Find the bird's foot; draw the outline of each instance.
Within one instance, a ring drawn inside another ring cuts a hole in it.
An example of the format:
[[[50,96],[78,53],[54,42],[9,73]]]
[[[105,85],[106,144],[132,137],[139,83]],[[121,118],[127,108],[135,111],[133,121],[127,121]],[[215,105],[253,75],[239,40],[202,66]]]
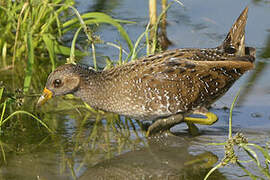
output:
[[[210,112],[205,108],[201,108],[199,109],[194,111],[193,114],[197,114],[201,115],[206,116],[206,118],[192,117],[185,117],[184,120],[186,122],[190,122],[190,123],[206,125],[211,125],[217,121],[218,119],[217,115],[213,114],[215,113]]]

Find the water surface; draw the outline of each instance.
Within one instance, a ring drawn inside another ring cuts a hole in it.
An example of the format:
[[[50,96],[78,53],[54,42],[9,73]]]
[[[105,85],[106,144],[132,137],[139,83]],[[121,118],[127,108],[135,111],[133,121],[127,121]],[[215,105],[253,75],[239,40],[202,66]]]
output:
[[[0,179],[56,179],[191,179],[203,179],[207,172],[223,158],[224,154],[223,146],[206,145],[210,142],[225,142],[228,132],[229,107],[240,87],[242,88],[239,99],[233,113],[233,133],[242,132],[251,142],[264,146],[269,142],[270,124],[270,85],[269,81],[270,73],[269,58],[265,54],[269,51],[270,31],[270,1],[219,0],[221,1],[207,0],[203,1],[183,0],[184,7],[174,3],[168,12],[168,25],[167,29],[168,37],[173,44],[169,49],[187,47],[204,48],[218,46],[222,42],[231,26],[244,8],[249,5],[249,11],[246,32],[246,44],[257,48],[256,63],[256,68],[246,74],[219,100],[213,106],[210,110],[219,116],[219,121],[211,126],[198,126],[200,131],[197,136],[190,135],[185,124],[178,125],[173,128],[174,136],[164,136],[148,139],[142,130],[140,122],[111,114],[96,114],[81,108],[74,108],[79,104],[83,103],[78,100],[72,100],[57,98],[50,102],[41,110],[46,113],[43,120],[56,129],[57,133],[52,135],[40,130],[30,118],[20,117],[22,121],[29,121],[30,125],[25,127],[20,127],[20,131],[2,132],[0,143],[3,150],[1,160]],[[144,0],[133,1],[129,0],[122,1],[118,0],[111,1],[101,0],[90,1],[84,0],[78,0],[76,5],[80,12],[98,11],[107,13],[115,18],[133,21],[137,23],[123,25],[134,42],[145,29],[148,22],[148,2]],[[248,179],[245,172],[237,166],[230,165],[217,170],[209,179]],[[108,25],[102,25],[95,31],[104,41],[115,42],[120,41],[127,48],[116,29]],[[100,67],[105,66],[105,55],[116,61],[119,53],[117,49],[101,45],[97,46],[98,58]],[[255,163],[251,163],[246,166],[255,174],[263,176],[256,168]],[[237,153],[242,160],[250,159],[245,153],[241,151]],[[92,65],[92,57],[85,57],[81,62]],[[0,80],[7,84],[11,76],[0,77]],[[37,99],[32,97],[29,104],[33,106]],[[142,50],[141,55],[146,54]]]

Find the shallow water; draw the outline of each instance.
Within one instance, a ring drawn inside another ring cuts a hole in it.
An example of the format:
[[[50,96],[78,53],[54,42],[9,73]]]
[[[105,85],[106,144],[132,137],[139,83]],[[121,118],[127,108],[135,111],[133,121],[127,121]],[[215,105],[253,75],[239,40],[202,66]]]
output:
[[[248,137],[249,142],[255,143],[264,147],[269,142],[270,126],[270,85],[269,81],[270,73],[269,57],[263,57],[263,54],[270,44],[270,1],[261,1],[225,0],[219,1],[209,0],[203,1],[183,0],[184,8],[174,2],[168,13],[168,25],[167,29],[168,37],[173,44],[169,49],[188,47],[204,48],[217,46],[222,42],[231,26],[242,10],[248,5],[249,11],[246,32],[246,44],[257,48],[256,68],[246,74],[218,101],[214,104],[210,111],[216,113],[219,117],[219,121],[211,126],[199,125],[199,134],[193,137],[187,132],[185,123],[178,125],[172,129],[174,136],[164,136],[146,139],[139,122],[110,114],[97,114],[75,107],[80,101],[57,98],[41,109],[47,114],[42,119],[52,127],[57,130],[56,134],[51,135],[39,129],[37,125],[28,118],[20,117],[23,121],[30,121],[28,125],[23,126],[19,131],[12,131],[4,130],[1,136],[0,145],[2,150],[1,159],[0,179],[109,179],[203,179],[207,172],[223,158],[224,154],[223,146],[206,145],[207,143],[222,142],[226,140],[228,133],[229,108],[240,86],[242,90],[236,107],[233,112],[233,133],[241,132]],[[115,18],[135,21],[136,24],[123,25],[134,42],[145,29],[148,22],[148,2],[144,0],[109,1],[95,0],[97,1],[78,0],[77,6],[80,12],[95,11],[101,11],[107,13]],[[229,165],[214,172],[209,179],[250,179],[240,167],[235,165]],[[102,25],[96,32],[106,41],[124,43],[115,28],[107,25]],[[105,63],[104,56],[108,56],[112,59],[118,59],[118,50],[101,45],[97,47],[99,65],[103,67]],[[247,163],[247,168],[255,174],[264,177],[256,167],[255,163]],[[244,151],[236,151],[240,159],[245,160],[250,159]],[[9,82],[10,75],[0,77],[0,81]],[[85,57],[82,62],[91,65],[91,57]],[[36,97],[29,100],[31,106],[37,101]],[[142,50],[141,55],[146,54]]]

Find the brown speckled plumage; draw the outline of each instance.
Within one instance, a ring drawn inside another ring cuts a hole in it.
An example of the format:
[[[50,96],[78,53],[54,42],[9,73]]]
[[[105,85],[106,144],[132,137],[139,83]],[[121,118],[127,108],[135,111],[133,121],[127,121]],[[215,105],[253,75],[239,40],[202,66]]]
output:
[[[208,106],[222,96],[243,73],[253,68],[253,62],[255,59],[255,48],[245,47],[244,40],[244,34],[247,15],[247,7],[242,13],[233,26],[222,45],[216,48],[202,49],[183,49],[171,50],[158,54],[145,57],[104,71],[96,72],[77,65],[69,64],[64,65],[58,68],[49,76],[46,88],[53,92],[54,95],[58,95],[72,93],[88,103],[91,107],[140,119],[158,119],[179,114],[185,115],[200,107]],[[62,79],[63,86],[56,88],[54,86],[55,79]]]

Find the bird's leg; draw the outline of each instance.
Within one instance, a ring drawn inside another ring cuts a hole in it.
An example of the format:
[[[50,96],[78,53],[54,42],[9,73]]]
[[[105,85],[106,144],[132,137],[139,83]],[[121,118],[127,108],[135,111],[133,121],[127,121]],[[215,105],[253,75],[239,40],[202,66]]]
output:
[[[167,131],[169,131],[171,127],[182,122],[186,122],[188,126],[189,132],[193,135],[197,135],[198,133],[198,128],[194,125],[197,124],[207,125],[211,125],[214,123],[218,120],[218,118],[214,113],[208,112],[208,110],[204,108],[200,108],[200,109],[194,111],[193,114],[198,114],[206,116],[206,118],[185,117],[181,114],[179,114],[173,115],[167,118],[159,119],[156,121],[148,128],[147,133],[146,135],[149,136]]]
[[[186,123],[188,127],[188,131],[192,136],[196,136],[199,135],[199,129],[198,128],[194,123],[190,122],[186,122]]]
[[[217,115],[214,115],[216,114],[210,112],[205,108],[201,108],[199,109],[194,111],[193,114],[197,114],[202,115],[207,117],[205,118],[200,118],[190,117],[186,117],[185,116],[184,121],[187,122],[198,124],[207,125],[211,125],[217,121],[218,119]]]
[[[181,114],[177,114],[166,118],[160,119],[159,119],[152,124],[148,129],[146,135],[147,136],[151,136],[155,134],[164,132],[170,130],[170,128],[177,124],[178,124],[184,121],[184,116]]]

